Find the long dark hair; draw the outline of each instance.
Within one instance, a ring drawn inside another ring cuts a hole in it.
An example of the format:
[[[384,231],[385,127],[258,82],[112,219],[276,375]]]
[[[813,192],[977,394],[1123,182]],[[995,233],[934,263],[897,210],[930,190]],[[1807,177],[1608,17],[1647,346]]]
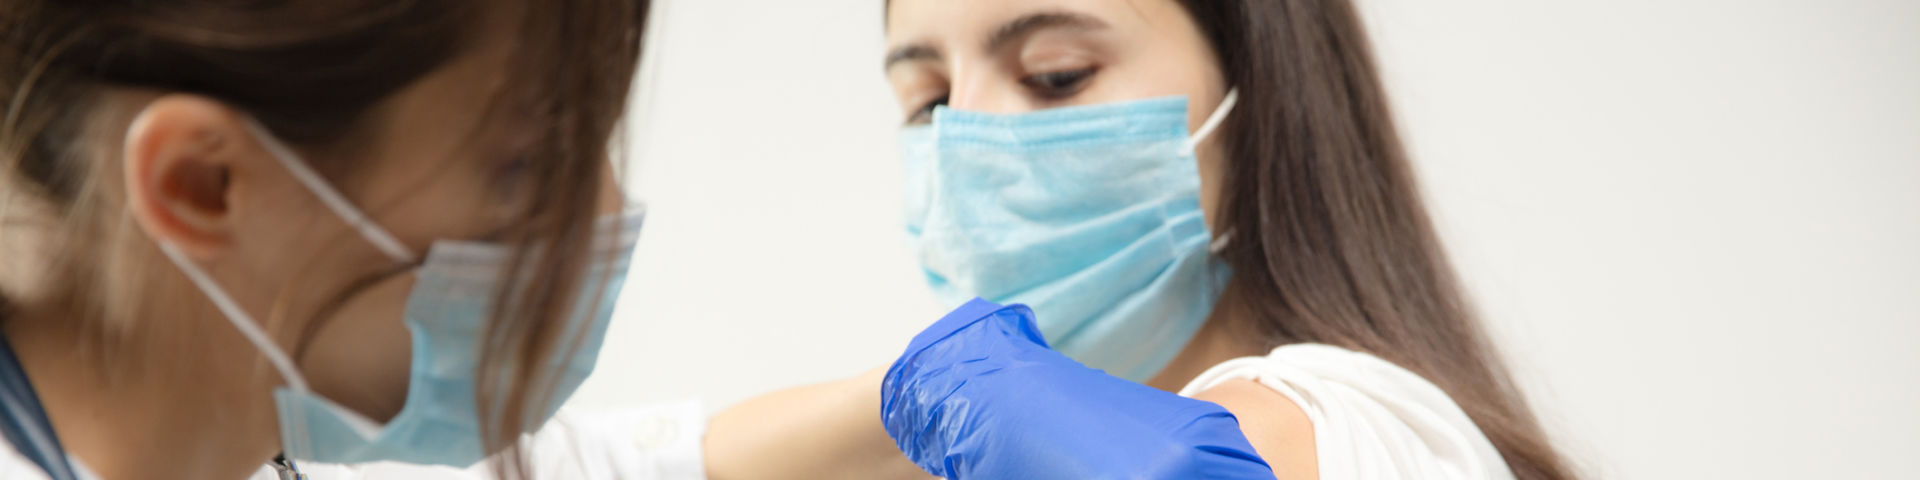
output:
[[[1180,0],[1213,43],[1227,80],[1241,92],[1238,106],[1221,129],[1229,153],[1215,230],[1235,233],[1223,257],[1235,270],[1221,308],[1245,308],[1256,320],[1249,325],[1275,345],[1313,341],[1368,352],[1422,375],[1448,393],[1489,437],[1519,479],[1560,479],[1574,476],[1547,438],[1463,296],[1424,205],[1406,154],[1397,135],[1363,23],[1349,0]]]
[[[205,95],[247,112],[298,149],[340,152],[367,115],[385,100],[464,50],[479,32],[479,9],[508,3],[461,0],[301,0],[246,2],[219,0],[0,0],[0,92],[6,96],[0,131],[0,194],[33,196],[62,214],[56,237],[64,243],[51,262],[47,280],[75,313],[102,318],[111,307],[89,291],[112,273],[99,263],[103,234],[125,219],[103,218],[114,197],[81,144],[96,100],[114,90],[136,88]],[[484,342],[477,393],[487,447],[513,449],[494,465],[501,476],[526,474],[525,462],[516,445],[552,394],[554,356],[575,348],[579,338],[565,338],[563,321],[582,282],[610,136],[625,107],[650,1],[646,0],[556,0],[525,3],[507,84],[518,90],[501,94],[534,97],[535,124],[544,127],[525,181],[534,190],[515,215],[517,254],[503,284],[530,287],[497,296]],[[315,168],[339,181],[354,169],[350,156],[308,155]],[[478,99],[495,115],[519,113],[500,99]]]

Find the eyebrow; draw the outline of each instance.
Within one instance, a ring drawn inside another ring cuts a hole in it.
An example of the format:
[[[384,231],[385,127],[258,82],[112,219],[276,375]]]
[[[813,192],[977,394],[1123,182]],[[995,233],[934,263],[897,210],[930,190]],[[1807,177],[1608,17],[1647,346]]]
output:
[[[922,44],[913,44],[890,51],[885,57],[884,70],[890,70],[897,64],[911,61],[938,60],[943,56],[936,48]]]
[[[1085,15],[1067,12],[1042,12],[1024,16],[1004,24],[995,30],[985,44],[987,51],[1000,51],[1013,42],[1042,30],[1054,28],[1061,28],[1077,30],[1091,30],[1104,28],[1108,25],[1099,19]],[[892,50],[885,57],[884,67],[889,70],[897,64],[912,61],[938,60],[942,58],[942,53],[937,49],[925,44],[912,44]]]
[[[1093,17],[1075,13],[1055,11],[1031,14],[1004,24],[992,34],[986,44],[986,51],[1000,51],[1013,42],[1042,30],[1057,28],[1076,30],[1093,30],[1107,27],[1106,23]]]

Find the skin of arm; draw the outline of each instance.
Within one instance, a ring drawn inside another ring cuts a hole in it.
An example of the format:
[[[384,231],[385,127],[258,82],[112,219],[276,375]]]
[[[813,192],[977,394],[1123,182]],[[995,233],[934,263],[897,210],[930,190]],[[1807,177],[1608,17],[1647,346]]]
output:
[[[1312,422],[1304,411],[1288,397],[1252,380],[1240,379],[1230,381],[1198,393],[1194,398],[1219,404],[1237,417],[1243,432],[1258,454],[1268,462],[1279,480],[1318,480],[1317,455]]]
[[[722,411],[711,420],[704,441],[705,461],[708,478],[715,480],[743,480],[809,478],[841,478],[921,480],[933,478],[903,455],[880,423],[880,385],[887,368],[880,367],[848,379],[790,389],[753,398]]]
[[[716,480],[815,478],[903,479],[922,480],[933,478],[902,455],[880,422],[880,385],[888,367],[882,366],[848,379],[794,388],[754,398],[722,411],[711,420],[704,445],[708,478]],[[1314,480],[1319,477],[1313,426],[1305,412],[1285,395],[1249,379],[1237,379],[1200,392],[1193,398],[1219,404],[1237,417],[1244,435],[1281,480]],[[1209,322],[1187,350],[1165,377],[1148,384],[1173,392],[1207,368],[1229,359],[1260,354],[1269,348],[1263,345],[1243,345],[1217,322]]]
[[[846,478],[923,480],[932,478],[902,455],[879,423],[879,385],[886,368],[878,368],[849,379],[794,388],[757,397],[726,409],[712,419],[704,443],[708,478],[715,480],[743,480],[799,478]],[[1219,404],[1237,416],[1244,434],[1281,480],[1318,480],[1313,425],[1303,410],[1284,395],[1250,380],[1233,380],[1197,394],[1194,398]]]

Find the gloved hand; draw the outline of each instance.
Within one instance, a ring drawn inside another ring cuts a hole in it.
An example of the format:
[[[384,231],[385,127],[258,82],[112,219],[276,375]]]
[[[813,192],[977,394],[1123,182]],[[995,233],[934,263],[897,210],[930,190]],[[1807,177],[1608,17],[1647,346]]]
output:
[[[1274,479],[1273,471],[1255,452],[1241,432],[1236,418],[1217,404],[1181,397],[1090,369],[1049,348],[1033,321],[1033,312],[1021,304],[1007,307],[975,299],[920,333],[888,371],[882,385],[882,419],[888,433],[907,456],[931,474],[954,479],[1188,479]]]

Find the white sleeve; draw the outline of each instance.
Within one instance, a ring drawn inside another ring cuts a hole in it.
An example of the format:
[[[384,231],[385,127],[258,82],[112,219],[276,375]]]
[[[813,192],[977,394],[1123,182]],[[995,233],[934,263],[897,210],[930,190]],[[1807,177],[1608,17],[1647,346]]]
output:
[[[14,447],[4,437],[0,437],[0,480],[44,480],[48,478],[38,464],[34,463],[18,453]]]
[[[532,463],[530,470],[534,479],[705,480],[703,453],[701,447],[707,422],[705,413],[699,402],[690,402],[608,411],[580,411],[564,409],[526,443]],[[383,462],[350,466],[301,462],[300,469],[312,480],[495,480],[486,462],[464,469]],[[278,480],[269,467],[253,475],[252,480]]]
[[[1468,480],[1510,480],[1515,478],[1496,449],[1458,405],[1437,386],[1410,371],[1373,356],[1326,345],[1302,344],[1279,347],[1266,357],[1248,357],[1227,361],[1207,370],[1179,393],[1187,397],[1234,379],[1251,379],[1290,398],[1311,420],[1320,478],[1374,480],[1425,479]]]
[[[699,402],[691,402],[603,412],[582,412],[564,411],[537,435],[533,443],[534,476],[541,479],[705,480],[702,445],[707,424],[706,414]]]
[[[4,437],[0,437],[0,480],[47,480],[47,476],[40,466],[19,453],[17,449]],[[76,458],[69,455],[67,459],[77,480],[100,480],[99,476],[95,474]]]

